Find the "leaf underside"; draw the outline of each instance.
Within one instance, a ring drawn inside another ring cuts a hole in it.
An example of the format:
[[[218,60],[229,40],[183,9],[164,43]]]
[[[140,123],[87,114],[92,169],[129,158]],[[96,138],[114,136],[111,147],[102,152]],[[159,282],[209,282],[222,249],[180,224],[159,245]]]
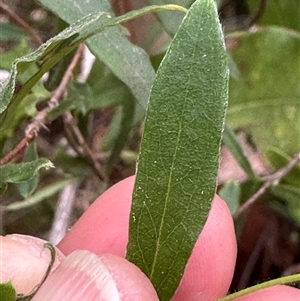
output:
[[[169,300],[175,292],[183,273],[187,261],[207,218],[215,191],[218,166],[221,135],[223,127],[225,109],[227,101],[227,91],[228,73],[223,38],[214,1],[209,0],[195,2],[184,19],[160,66],[152,89],[140,151],[130,219],[129,242],[127,248],[127,258],[139,267],[149,277],[157,291],[160,300]]]

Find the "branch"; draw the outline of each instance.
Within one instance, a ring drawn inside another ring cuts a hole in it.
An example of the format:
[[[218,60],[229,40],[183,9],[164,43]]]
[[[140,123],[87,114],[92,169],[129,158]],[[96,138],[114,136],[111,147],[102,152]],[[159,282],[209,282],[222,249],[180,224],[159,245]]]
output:
[[[77,140],[79,144],[82,148],[87,158],[91,161],[92,165],[93,168],[100,180],[105,180],[106,182],[107,178],[97,158],[91,149],[86,142],[71,113],[69,111],[64,113],[64,120],[66,124],[68,124]]]
[[[256,200],[262,196],[267,190],[269,188],[272,186],[278,185],[278,184],[282,179],[282,178],[286,176],[299,161],[300,163],[300,153],[299,151],[292,159],[288,164],[281,169],[276,172],[272,175],[266,177],[266,181],[258,191],[251,197],[233,214],[233,218],[236,219],[241,213],[245,211],[256,202]]]
[[[73,71],[77,64],[82,54],[83,48],[83,44],[80,44],[71,62],[64,75],[60,84],[48,102],[46,107],[41,111],[37,115],[34,119],[32,123],[28,125],[25,131],[25,136],[12,151],[8,153],[5,157],[0,160],[0,166],[5,164],[11,161],[27,147],[30,142],[36,138],[41,128],[44,127],[44,123],[47,117],[49,112],[53,109],[58,106],[59,100],[63,95],[65,93],[66,89],[68,83],[71,78]]]
[[[38,46],[39,46],[44,43],[43,42],[39,36],[35,31],[36,30],[32,29],[30,25],[17,14],[13,11],[12,12],[11,8],[0,0],[0,7],[4,12],[7,15],[12,19],[14,23],[25,30],[30,35],[32,39],[37,45]]]

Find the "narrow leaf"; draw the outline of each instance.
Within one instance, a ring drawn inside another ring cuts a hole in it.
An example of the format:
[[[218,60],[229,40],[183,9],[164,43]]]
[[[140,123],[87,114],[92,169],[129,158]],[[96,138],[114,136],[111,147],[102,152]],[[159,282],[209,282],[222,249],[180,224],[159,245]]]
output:
[[[127,258],[139,267],[149,277],[157,291],[161,301],[170,300],[180,281],[187,261],[206,221],[215,191],[218,166],[221,135],[227,98],[228,71],[221,27],[218,20],[217,11],[213,0],[200,0],[195,2],[184,19],[159,68],[152,90],[140,152],[130,220],[129,241],[127,249]]]
[[[245,156],[242,148],[234,133],[230,127],[226,125],[224,130],[223,137],[223,142],[225,145],[229,150],[243,170],[246,172],[250,179],[255,180],[257,179],[255,174],[252,169],[251,165],[246,156]]]
[[[37,174],[30,179],[22,182],[17,185],[19,190],[20,194],[25,198],[31,195],[37,187],[39,179],[39,175]],[[23,162],[30,162],[35,160],[38,159],[38,154],[35,140],[34,142],[30,143],[26,150],[25,157],[24,155]]]
[[[118,78],[124,82],[131,90],[140,103],[146,104],[148,100],[150,89],[154,80],[155,74],[148,57],[144,50],[130,43],[123,31],[118,28],[112,28],[89,39],[87,43],[94,55],[108,66]],[[66,0],[62,1],[42,0],[38,1],[51,10],[62,19],[70,24],[87,15],[98,11],[107,12],[113,17],[113,13],[108,0],[91,0],[82,5],[82,0]]]
[[[85,40],[109,28],[138,17],[145,14],[162,10],[180,10],[184,12],[186,10],[180,6],[170,5],[164,6],[151,6],[130,12],[123,16],[113,18],[108,13],[100,12],[88,15],[73,24],[56,36],[49,40],[32,53],[17,59],[13,63],[9,80],[1,84],[0,89],[0,114],[7,108],[10,103],[15,90],[16,82],[18,75],[25,72],[29,67],[39,62],[40,66],[38,70],[24,85],[17,95],[13,99],[15,103],[23,99],[40,78],[64,57]],[[145,109],[147,106],[147,99],[137,98]],[[149,82],[147,85],[150,88]]]
[[[19,183],[25,181],[27,181],[36,175],[41,168],[45,168],[47,169],[55,167],[53,165],[48,159],[44,158],[41,158],[36,160],[29,162],[14,164],[16,163],[9,163],[3,166],[0,166],[0,194],[5,188],[6,183]]]
[[[133,121],[135,109],[135,103],[134,99],[131,94],[132,93],[128,93],[125,97],[127,96],[127,99],[123,102],[122,111],[122,116],[120,122],[119,121],[118,131],[114,137],[112,145],[112,149],[111,154],[107,163],[107,168],[110,173],[111,169],[115,163],[124,147],[128,139],[130,132],[133,127]],[[104,138],[105,139],[106,135]]]
[[[226,182],[223,187],[222,187],[218,193],[221,198],[226,202],[230,210],[231,214],[234,214],[237,209],[238,209],[239,205],[240,198],[241,194],[241,190],[239,182],[233,181],[229,180],[231,181]]]
[[[61,190],[67,185],[68,185],[72,183],[77,179],[73,178],[72,179],[68,179],[53,183],[35,192],[34,194],[27,198],[23,200],[14,202],[6,206],[2,206],[1,208],[4,212],[8,212],[15,211],[32,207],[57,193]]]
[[[287,210],[290,215],[297,224],[299,227],[300,225],[300,188],[294,186],[288,185],[280,184],[276,186],[273,186],[271,189],[272,193],[277,197],[285,201],[287,208]]]

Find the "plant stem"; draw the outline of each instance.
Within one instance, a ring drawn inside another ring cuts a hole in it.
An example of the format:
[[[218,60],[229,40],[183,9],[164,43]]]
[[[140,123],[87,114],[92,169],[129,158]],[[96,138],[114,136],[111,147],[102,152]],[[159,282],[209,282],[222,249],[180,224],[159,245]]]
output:
[[[255,285],[226,296],[219,299],[216,301],[228,301],[233,300],[237,298],[260,290],[266,288],[277,285],[281,285],[290,283],[299,282],[300,282],[300,274],[293,274],[295,275],[291,275],[283,277],[282,277],[268,281]]]
[[[233,218],[236,219],[242,212],[246,211],[249,207],[255,203],[257,199],[263,195],[267,190],[269,188],[274,185],[276,185],[280,182],[282,178],[286,176],[300,160],[300,152],[294,156],[288,164],[273,174],[267,177],[266,181],[256,193],[251,197],[233,214]]]
[[[22,28],[28,32],[32,39],[36,44],[38,46],[40,46],[43,42],[39,36],[34,29],[32,29],[30,25],[17,14],[7,5],[2,1],[0,1],[0,7],[6,15],[10,17],[18,26]]]
[[[48,103],[46,108],[39,112],[32,122],[27,127],[25,131],[25,137],[18,143],[16,147],[0,160],[0,166],[5,164],[11,161],[19,154],[25,149],[26,149],[29,143],[36,138],[40,130],[44,125],[44,123],[47,118],[49,112],[53,109],[58,106],[60,98],[61,98],[67,89],[67,85],[72,77],[73,71],[81,57],[83,50],[83,43],[78,48],[78,49],[74,56],[72,61],[66,71],[60,84],[53,94]]]

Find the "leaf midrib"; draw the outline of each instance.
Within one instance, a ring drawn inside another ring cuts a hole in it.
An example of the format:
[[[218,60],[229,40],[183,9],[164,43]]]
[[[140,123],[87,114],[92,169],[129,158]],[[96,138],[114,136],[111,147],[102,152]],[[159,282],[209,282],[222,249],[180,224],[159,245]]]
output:
[[[150,274],[149,275],[149,279],[151,280],[155,271],[156,263],[159,251],[160,250],[159,245],[161,244],[162,234],[162,230],[165,223],[165,218],[168,202],[169,204],[170,199],[171,185],[173,177],[175,163],[176,157],[177,159],[178,146],[180,141],[182,130],[182,126],[184,113],[183,113],[187,103],[186,101],[189,88],[186,88],[185,91],[184,103],[180,121],[175,150],[173,155],[172,162],[170,169],[170,175],[167,188],[168,187],[166,196],[166,200],[162,215],[160,227],[159,228],[154,257],[153,263]],[[191,72],[189,72],[189,79],[188,79],[186,87],[189,87],[189,84],[191,76]],[[194,57],[196,49],[195,45],[192,57]],[[191,70],[192,66],[188,69]]]

